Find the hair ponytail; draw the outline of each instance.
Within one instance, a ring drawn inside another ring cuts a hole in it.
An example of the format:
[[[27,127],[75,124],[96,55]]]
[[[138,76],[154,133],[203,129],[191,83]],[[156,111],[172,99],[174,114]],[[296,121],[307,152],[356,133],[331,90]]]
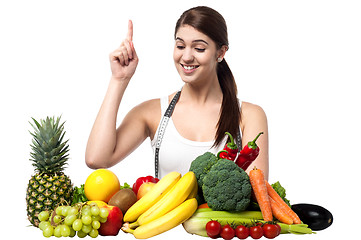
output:
[[[237,96],[237,88],[235,80],[231,71],[224,58],[217,66],[217,75],[221,89],[222,89],[223,97],[220,116],[217,125],[215,141],[214,145],[219,145],[225,136],[225,132],[229,132],[235,137],[239,132],[239,123],[241,118],[239,102]],[[178,20],[175,29],[175,34],[180,26],[185,25],[189,25],[210,37],[216,44],[219,49],[224,45],[228,47],[228,36],[226,23],[221,14],[209,7],[200,6],[198,7],[192,8],[184,12]]]
[[[223,93],[223,97],[220,116],[219,120],[217,124],[217,130],[216,134],[215,145],[218,145],[223,139],[226,131],[231,132],[232,136],[236,137],[239,132],[240,110],[239,101],[237,97],[237,86],[235,80],[231,71],[224,58],[219,64],[218,62],[217,70],[217,74],[220,85]]]

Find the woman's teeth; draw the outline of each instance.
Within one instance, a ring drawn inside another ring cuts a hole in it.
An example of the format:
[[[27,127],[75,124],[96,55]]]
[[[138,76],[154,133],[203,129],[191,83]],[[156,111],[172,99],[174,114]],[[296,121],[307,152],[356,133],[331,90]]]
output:
[[[197,68],[197,66],[190,66],[182,65],[184,69],[189,70],[191,70]]]

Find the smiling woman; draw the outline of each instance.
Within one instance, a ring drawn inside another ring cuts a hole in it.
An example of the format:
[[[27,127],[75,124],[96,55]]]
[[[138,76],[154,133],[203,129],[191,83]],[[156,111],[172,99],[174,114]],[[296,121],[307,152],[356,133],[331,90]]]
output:
[[[129,21],[127,37],[116,50],[110,54],[110,60],[112,75],[106,95],[92,129],[88,142],[86,153],[86,164],[92,168],[104,168],[112,166],[119,162],[137,148],[148,136],[151,140],[154,151],[156,176],[161,177],[172,171],[177,171],[184,175],[189,169],[190,164],[196,157],[208,151],[215,153],[221,150],[228,140],[224,132],[230,132],[233,136],[237,136],[239,145],[244,145],[251,140],[260,132],[265,132],[258,144],[262,150],[258,158],[254,163],[263,171],[268,178],[268,148],[267,119],[261,107],[245,102],[241,102],[237,97],[237,87],[233,75],[224,58],[228,48],[228,38],[226,22],[220,13],[208,7],[195,7],[184,12],[177,21],[174,36],[175,42],[173,56],[175,66],[184,84],[181,90],[159,99],[153,99],[142,103],[132,109],[125,117],[117,129],[116,120],[118,109],[127,86],[135,71],[138,64],[138,57],[133,42],[133,22]]]
[[[239,131],[240,109],[239,102],[237,98],[237,87],[233,75],[224,58],[225,54],[228,49],[228,40],[227,27],[224,18],[217,12],[207,7],[197,7],[184,12],[177,23],[175,31],[176,47],[174,51],[174,59],[179,74],[185,82],[190,79],[185,77],[178,64],[188,65],[193,61],[199,64],[194,66],[201,66],[193,78],[198,80],[203,87],[213,83],[215,86],[220,87],[223,94],[221,109],[215,141],[216,145],[220,143],[224,137],[226,131],[230,132],[233,136],[237,136]],[[179,39],[181,40],[181,51],[177,51]],[[190,72],[186,69],[185,73]]]

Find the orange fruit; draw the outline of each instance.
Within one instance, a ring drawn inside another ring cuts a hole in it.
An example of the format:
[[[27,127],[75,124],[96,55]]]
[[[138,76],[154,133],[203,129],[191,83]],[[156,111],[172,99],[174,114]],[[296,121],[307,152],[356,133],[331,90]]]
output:
[[[91,201],[103,201],[107,203],[110,199],[116,192],[120,190],[120,184],[118,179],[116,175],[112,171],[105,169],[98,169],[91,173],[86,180],[84,187],[84,191],[87,198]]]

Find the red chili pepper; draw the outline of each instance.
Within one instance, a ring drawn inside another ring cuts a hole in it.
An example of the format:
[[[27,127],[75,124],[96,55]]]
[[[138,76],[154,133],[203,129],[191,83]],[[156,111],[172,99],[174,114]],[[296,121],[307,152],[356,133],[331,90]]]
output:
[[[219,155],[220,158],[226,159],[234,161],[236,157],[238,152],[238,148],[234,141],[234,139],[232,135],[228,132],[225,132],[225,134],[229,136],[230,140],[225,146],[223,150],[227,151],[226,152],[222,151],[221,152]]]
[[[222,150],[217,153],[217,158],[220,159],[226,159],[231,160],[233,159],[229,159],[228,151],[224,150]]]
[[[134,184],[133,185],[132,189],[137,196],[137,194],[139,189],[142,184],[146,182],[151,182],[156,183],[160,180],[157,178],[152,177],[154,176],[145,176],[147,177],[142,177],[138,178]]]
[[[246,146],[241,150],[236,160],[236,164],[241,168],[244,170],[246,170],[252,162],[256,159],[259,154],[260,149],[259,148],[256,143],[256,141],[261,134],[263,134],[263,132],[260,132],[253,141],[248,142]]]

